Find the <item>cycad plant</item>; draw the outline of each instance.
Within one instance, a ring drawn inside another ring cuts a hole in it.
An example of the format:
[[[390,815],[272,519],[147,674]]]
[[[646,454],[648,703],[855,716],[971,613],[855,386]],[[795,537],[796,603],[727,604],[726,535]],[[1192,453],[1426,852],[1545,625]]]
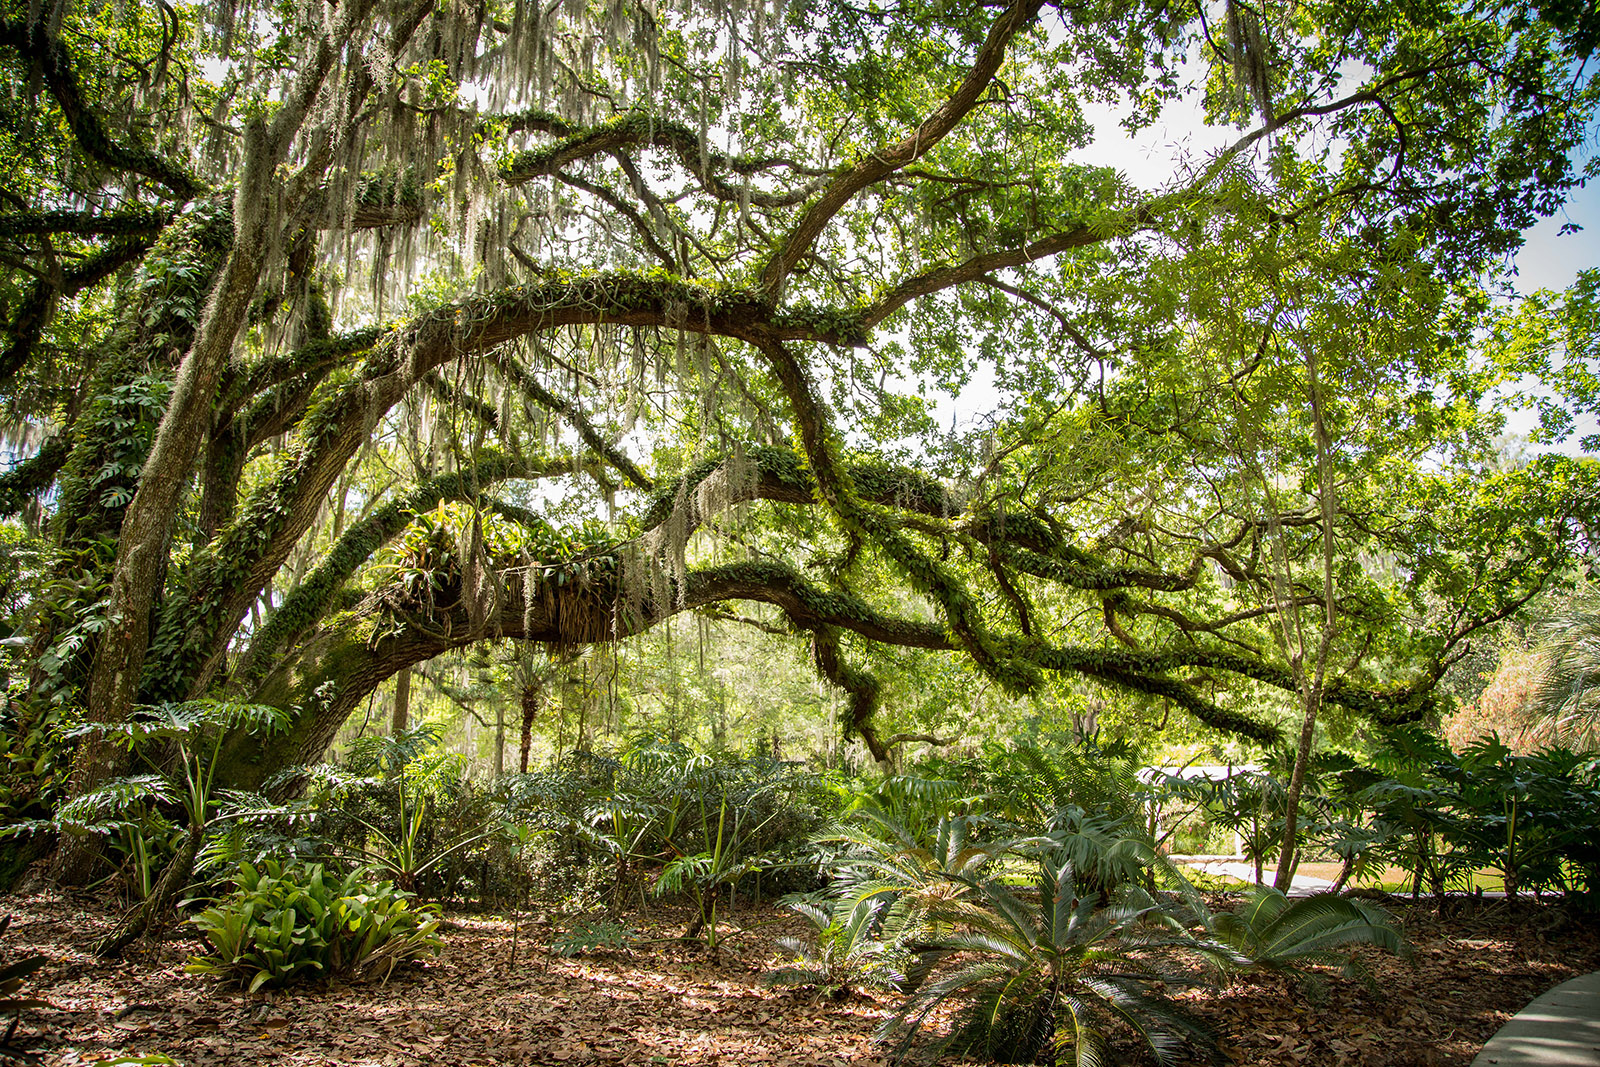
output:
[[[1156,847],[1137,811],[1114,815],[1069,805],[1056,810],[1048,819],[1044,839],[1057,855],[1058,862],[1071,862],[1081,890],[1098,894],[1102,900],[1113,898],[1124,884],[1137,883],[1153,888],[1158,876],[1162,884],[1186,896],[1193,896],[1193,890],[1182,871]]]
[[[1320,964],[1336,966],[1344,976],[1357,978],[1371,985],[1374,981],[1370,970],[1351,948],[1366,945],[1407,957],[1411,948],[1387,911],[1377,905],[1328,893],[1292,899],[1271,886],[1260,885],[1250,888],[1243,903],[1232,911],[1219,913],[1211,917],[1210,932],[1216,940],[1236,950],[1253,968],[1288,973],[1315,989],[1321,983],[1307,965]]]
[[[1172,964],[1174,953],[1198,951],[1225,962],[1233,957],[1223,946],[1192,938],[1139,887],[1128,885],[1115,901],[1104,902],[1094,893],[1081,894],[1072,865],[1045,862],[1032,894],[1019,893],[1000,879],[985,879],[936,908],[936,918],[950,931],[923,952],[910,980],[924,979],[880,1030],[880,1037],[894,1044],[896,1055],[904,1056],[921,1027],[948,1001],[961,1004],[948,1033],[934,1041],[935,1050],[1012,1063],[1065,1063],[1093,1067],[1108,1062],[1108,1032],[1125,1024],[1163,1065],[1216,1058],[1214,1039],[1200,1022],[1159,992],[1158,986],[1188,981]],[[948,973],[933,974],[946,961],[955,965]]]
[[[923,841],[929,840],[939,824],[953,814],[964,813],[982,802],[985,797],[970,794],[971,783],[947,776],[919,775],[892,775],[869,795],[859,801],[859,806],[871,809],[886,817],[912,839]]]
[[[900,948],[892,930],[884,929],[890,908],[886,899],[866,899],[850,907],[839,901],[820,903],[802,899],[788,899],[785,905],[816,927],[813,939],[783,938],[777,946],[789,954],[789,960],[765,975],[769,985],[810,986],[829,996],[844,997],[861,987],[898,988],[905,980],[905,970],[910,955]]]
[[[898,940],[908,944],[936,932],[939,907],[971,892],[990,864],[1017,848],[1046,842],[1039,838],[1024,839],[995,836],[996,825],[982,816],[942,817],[920,834],[876,806],[866,805],[852,813],[852,823],[821,839],[846,849],[834,859],[833,893],[839,898],[834,907],[848,914],[866,903],[880,902],[886,907],[885,918]]]
[[[1575,601],[1546,625],[1542,649],[1546,663],[1531,699],[1532,710],[1558,740],[1575,747],[1600,747],[1600,596],[1591,595]]]
[[[1118,820],[1143,814],[1149,788],[1138,776],[1139,763],[1132,751],[1110,746],[1103,747],[1094,739],[1084,739],[1076,745],[1056,745],[1048,749],[1022,741],[990,757],[991,812],[1005,815],[1032,829],[1044,824],[1063,808],[1075,807]]]

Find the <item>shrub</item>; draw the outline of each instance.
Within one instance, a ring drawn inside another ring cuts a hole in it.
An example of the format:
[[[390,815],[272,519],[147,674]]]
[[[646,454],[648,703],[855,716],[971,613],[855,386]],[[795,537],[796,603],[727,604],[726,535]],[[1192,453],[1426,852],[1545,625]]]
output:
[[[641,737],[615,757],[586,752],[574,753],[545,771],[507,776],[494,786],[509,819],[542,833],[540,863],[544,888],[584,907],[608,904],[614,914],[642,901],[651,870],[665,874],[655,882],[661,891],[693,891],[708,915],[713,891],[730,898],[735,887],[748,898],[807,886],[813,874],[811,838],[833,815],[838,800],[818,776],[773,758],[696,753],[683,744]]]
[[[467,850],[488,842],[497,832],[492,803],[467,781],[465,759],[440,750],[441,726],[426,724],[390,735],[358,738],[351,743],[344,766],[325,764],[309,770],[308,797],[318,833],[334,853],[352,862],[378,867],[404,891],[425,893],[436,899],[454,894],[466,879],[469,870],[451,861],[467,858]]]
[[[234,893],[195,919],[214,952],[191,958],[186,969],[191,973],[216,974],[244,985],[252,992],[269,985],[277,986],[305,973],[359,979],[381,974],[385,980],[399,962],[439,951],[437,909],[411,907],[411,895],[397,890],[390,881],[372,882],[366,869],[356,870],[337,883],[328,878],[321,864],[292,863],[286,866],[268,860],[259,869],[248,863],[241,865]]]
[[[1558,887],[1570,892],[1577,888],[1592,888],[1597,863],[1594,828],[1600,821],[1600,760],[1555,745],[1527,755],[1516,755],[1493,734],[1479,739],[1435,771],[1443,781],[1449,810],[1443,825],[1444,839],[1474,862],[1501,870],[1507,895],[1514,898],[1520,888],[1544,889]]]

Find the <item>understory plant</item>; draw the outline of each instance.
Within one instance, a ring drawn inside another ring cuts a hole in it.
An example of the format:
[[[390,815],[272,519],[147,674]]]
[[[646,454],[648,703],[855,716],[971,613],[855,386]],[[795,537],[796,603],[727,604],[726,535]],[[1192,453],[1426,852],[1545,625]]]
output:
[[[1492,733],[1456,752],[1443,740],[1417,727],[1396,727],[1386,732],[1356,798],[1368,814],[1364,824],[1378,837],[1377,856],[1412,872],[1413,895],[1426,888],[1441,898],[1450,887],[1471,889],[1481,868],[1497,869],[1509,898],[1524,890],[1592,894],[1600,878],[1600,847],[1593,829],[1600,817],[1600,756],[1551,745],[1531,753],[1517,754]]]
[[[78,837],[104,836],[121,841],[128,849],[139,901],[95,948],[101,956],[116,956],[133,940],[172,918],[174,904],[190,883],[206,835],[262,809],[266,802],[260,797],[216,787],[214,780],[223,739],[234,730],[270,737],[288,721],[281,708],[231,701],[205,699],[143,706],[126,722],[85,724],[67,733],[86,742],[101,738],[125,750],[145,765],[149,773],[115,778],[61,806],[52,819],[5,831],[51,828]]]
[[[857,902],[788,899],[786,905],[816,928],[811,939],[779,938],[778,947],[790,956],[787,962],[768,972],[764,980],[770,985],[813,987],[824,995],[842,998],[861,988],[897,989],[903,984],[910,957],[884,929],[889,902],[881,899],[868,899]]]
[[[1212,915],[1208,924],[1212,937],[1237,951],[1250,968],[1291,974],[1314,991],[1320,987],[1320,979],[1307,965],[1318,964],[1337,967],[1343,976],[1356,978],[1371,986],[1374,981],[1370,968],[1351,950],[1357,946],[1372,946],[1405,958],[1411,948],[1389,913],[1377,905],[1327,892],[1293,899],[1271,886],[1259,885],[1249,888],[1243,902],[1233,910]]]
[[[970,891],[936,907],[936,916],[950,931],[920,951],[914,989],[879,1031],[904,1056],[921,1027],[948,1001],[959,1005],[949,1031],[933,1042],[934,1050],[1008,1063],[1066,1062],[1089,1067],[1107,1062],[1109,1029],[1125,1023],[1163,1064],[1217,1059],[1214,1039],[1204,1025],[1160,992],[1163,987],[1192,981],[1176,965],[1176,953],[1196,951],[1225,959],[1230,955],[1219,945],[1194,938],[1145,891],[1129,884],[1111,901],[1081,890],[1070,861],[1056,866],[1047,859],[1031,892],[1020,890],[995,877],[971,882]],[[947,959],[955,969],[932,974]]]
[[[1105,1063],[1113,1030],[1128,1031],[1163,1064],[1216,1059],[1216,1043],[1207,1029],[1166,995],[1175,986],[1215,982],[1225,973],[1270,970],[1305,975],[1310,964],[1332,963],[1348,974],[1361,974],[1348,949],[1367,944],[1403,954],[1406,944],[1382,908],[1334,897],[1292,901],[1272,889],[1260,889],[1234,912],[1214,916],[1186,878],[1161,855],[1136,812],[1089,811],[1069,802],[1040,819],[1043,831],[1018,835],[1018,822],[985,814],[954,815],[907,826],[872,803],[856,809],[848,825],[821,841],[845,846],[832,859],[831,907],[797,906],[819,931],[811,943],[784,945],[794,958],[768,980],[842,990],[884,974],[906,996],[878,1034],[902,1058],[932,1020],[953,1009],[950,1028],[931,1040],[932,1050],[1005,1062],[1071,1063],[1088,1067]]]
[[[325,765],[312,769],[310,803],[333,850],[350,861],[379,868],[405,892],[425,890],[424,881],[454,856],[499,834],[501,825],[487,816],[469,820],[466,825],[447,825],[437,812],[466,790],[464,758],[441,750],[441,726],[430,723],[391,734],[359,738],[350,744],[344,766]]]
[[[360,868],[340,879],[330,877],[321,864],[294,862],[282,865],[268,859],[259,868],[247,862],[240,867],[234,892],[194,919],[213,951],[190,958],[188,972],[219,975],[254,991],[266,986],[279,986],[299,977],[386,978],[399,962],[435,953],[442,947],[437,909],[431,906],[413,907],[411,894],[396,889],[391,881],[374,881],[371,870]]]
[[[550,948],[562,957],[580,956],[600,949],[617,950],[624,949],[638,938],[635,931],[607,918],[579,919],[551,941]]]

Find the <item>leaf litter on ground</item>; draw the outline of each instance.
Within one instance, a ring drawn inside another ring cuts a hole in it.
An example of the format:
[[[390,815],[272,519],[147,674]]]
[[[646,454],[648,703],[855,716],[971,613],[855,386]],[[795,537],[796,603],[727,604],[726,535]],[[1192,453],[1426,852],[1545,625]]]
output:
[[[799,929],[797,918],[776,909],[746,908],[715,958],[677,938],[688,918],[662,906],[629,921],[640,937],[633,947],[563,958],[548,949],[558,930],[549,922],[524,922],[514,963],[511,922],[502,918],[452,913],[441,956],[398,972],[385,984],[316,983],[255,996],[182,969],[200,942],[175,938],[136,946],[123,961],[99,961],[90,948],[111,924],[102,904],[55,895],[10,898],[12,948],[49,956],[33,988],[55,1007],[28,1011],[16,1039],[47,1067],[74,1067],[129,1056],[163,1055],[186,1067],[274,1064],[284,1067],[482,1067],[519,1064],[692,1064],[776,1067],[882,1067],[886,1058],[871,1034],[892,1008],[893,994],[868,992],[841,1000],[764,985],[762,975],[780,961],[774,940]],[[1431,905],[1395,907],[1417,951],[1411,963],[1372,953],[1381,997],[1350,981],[1332,980],[1315,1004],[1289,979],[1271,975],[1181,994],[1186,1004],[1218,1030],[1229,1062],[1250,1067],[1308,1064],[1330,1067],[1465,1067],[1488,1037],[1535,996],[1569,977],[1600,969],[1600,928],[1560,907],[1494,901],[1439,919]]]

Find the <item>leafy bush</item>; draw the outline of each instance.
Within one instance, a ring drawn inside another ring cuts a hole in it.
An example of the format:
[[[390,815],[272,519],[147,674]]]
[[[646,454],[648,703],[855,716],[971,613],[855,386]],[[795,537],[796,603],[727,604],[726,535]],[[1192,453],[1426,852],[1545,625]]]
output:
[[[202,700],[139,706],[126,722],[87,723],[66,732],[66,737],[104,736],[145,763],[153,773],[113,779],[59,807],[52,819],[0,830],[0,839],[15,832],[33,832],[46,826],[77,837],[115,834],[128,849],[130,880],[141,903],[132,908],[95,949],[100,956],[116,956],[135,939],[171,918],[173,905],[189,883],[206,834],[259,808],[262,798],[213,787],[223,739],[234,729],[270,736],[287,722],[286,713],[275,707],[222,700]]]
[[[389,735],[357,738],[350,746],[343,765],[324,764],[309,771],[308,804],[316,816],[315,826],[333,853],[353,863],[377,867],[406,892],[422,892],[436,899],[450,895],[462,881],[462,869],[448,870],[449,861],[491,838],[499,826],[492,807],[465,777],[466,765],[463,757],[440,751],[442,729],[435,723]]]
[[[1477,865],[1492,866],[1502,871],[1507,896],[1515,896],[1520,888],[1594,889],[1600,854],[1593,829],[1600,824],[1600,760],[1555,745],[1527,755],[1515,755],[1495,734],[1481,738],[1435,770],[1442,783],[1447,817],[1442,822],[1445,839]]]
[[[666,875],[662,892],[685,890],[694,894],[708,918],[718,890],[730,896],[735,886],[752,897],[805,887],[815,868],[811,840],[838,808],[838,798],[818,775],[768,756],[744,757],[696,752],[681,744],[648,737],[636,740],[617,756],[577,752],[547,770],[508,777],[496,786],[505,796],[508,819],[544,832],[543,882],[571,898],[575,886],[592,890],[593,903],[607,903],[615,911],[643,900],[647,876],[653,869]]]
[[[1600,881],[1600,845],[1591,829],[1600,822],[1600,756],[1552,746],[1528,755],[1517,755],[1491,734],[1456,753],[1441,740],[1416,727],[1389,730],[1359,793],[1386,858],[1413,871],[1414,886],[1441,894],[1452,885],[1469,886],[1472,873],[1483,866],[1500,870],[1509,896],[1523,889],[1593,893]]]
[[[437,952],[443,941],[435,934],[439,924],[436,909],[411,907],[411,895],[397,890],[390,881],[370,882],[368,870],[356,870],[337,883],[327,877],[321,864],[292,863],[286,866],[267,860],[260,869],[248,863],[241,865],[234,893],[195,919],[214,952],[191,958],[186,968],[192,973],[221,975],[253,990],[283,984],[304,973],[360,979],[380,974],[386,979],[399,962]]]

